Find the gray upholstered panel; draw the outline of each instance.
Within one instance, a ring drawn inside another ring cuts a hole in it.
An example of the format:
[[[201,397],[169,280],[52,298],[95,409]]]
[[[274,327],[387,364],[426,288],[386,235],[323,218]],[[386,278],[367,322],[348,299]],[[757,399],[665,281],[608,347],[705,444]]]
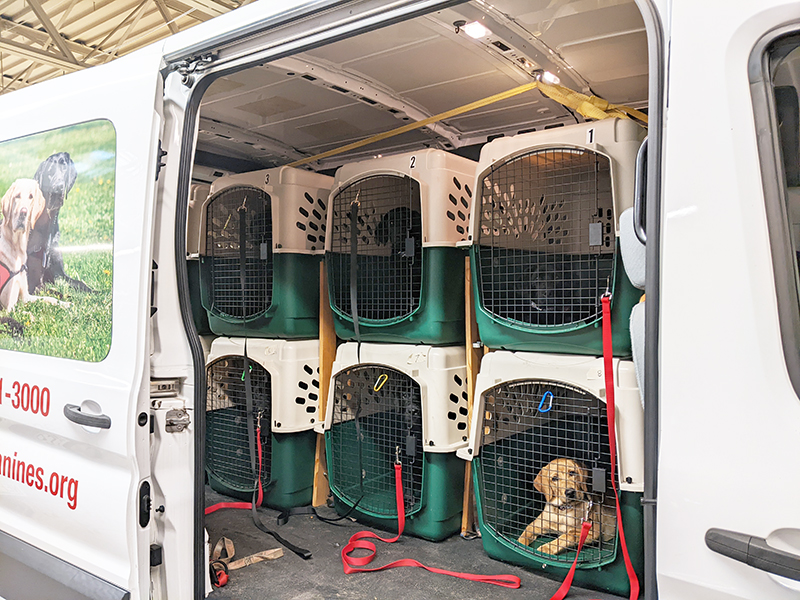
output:
[[[640,289],[645,289],[645,245],[640,242],[635,234],[633,224],[633,209],[629,208],[620,215],[620,241],[623,263],[628,277],[634,286]]]

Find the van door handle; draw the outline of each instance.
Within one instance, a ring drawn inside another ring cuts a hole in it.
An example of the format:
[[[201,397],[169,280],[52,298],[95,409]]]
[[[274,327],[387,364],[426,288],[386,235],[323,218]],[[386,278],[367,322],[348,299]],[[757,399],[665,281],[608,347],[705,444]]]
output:
[[[705,541],[708,548],[723,555],[758,569],[789,579],[800,581],[800,556],[786,551],[776,549],[768,545],[764,538],[716,528],[710,528],[705,535]]]
[[[95,415],[82,412],[79,405],[66,404],[63,411],[66,418],[77,424],[91,427],[95,427],[108,430],[111,426],[111,418],[104,414]]]
[[[635,167],[635,182],[634,195],[633,218],[634,231],[637,238],[642,244],[646,244],[646,233],[645,229],[646,217],[646,198],[647,176],[647,154],[648,138],[645,137],[637,153]]]

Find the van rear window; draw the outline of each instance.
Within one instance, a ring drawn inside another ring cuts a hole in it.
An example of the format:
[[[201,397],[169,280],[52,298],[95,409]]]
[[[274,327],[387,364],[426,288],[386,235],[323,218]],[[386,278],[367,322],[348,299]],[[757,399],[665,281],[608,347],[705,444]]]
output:
[[[43,355],[95,362],[103,360],[110,350],[112,318],[113,242],[116,152],[116,131],[108,120],[96,120],[44,132],[0,143],[0,192],[2,199],[0,222],[0,348]]]

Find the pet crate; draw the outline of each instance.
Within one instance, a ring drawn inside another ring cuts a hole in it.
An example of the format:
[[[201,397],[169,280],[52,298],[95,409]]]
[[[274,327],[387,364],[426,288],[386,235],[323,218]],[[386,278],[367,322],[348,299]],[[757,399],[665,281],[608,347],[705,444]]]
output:
[[[326,259],[329,293],[337,336],[349,340],[355,339],[350,278],[355,278],[356,311],[361,341],[381,342],[451,344],[464,340],[463,252],[455,246],[466,239],[476,163],[440,150],[429,149],[424,151],[369,160],[342,166],[336,173],[328,219],[329,236],[326,242]],[[358,271],[351,273],[351,263],[355,259]]]
[[[199,233],[201,206],[210,193],[210,184],[192,184],[190,188],[187,221],[186,239],[187,267],[192,317],[199,335],[208,335],[212,333],[210,327],[207,314],[201,303],[200,284]]]
[[[476,181],[476,198],[471,215],[471,260],[480,339],[488,346],[499,349],[601,355],[601,297],[607,289],[614,294],[611,301],[615,356],[631,355],[628,317],[640,294],[630,284],[622,267],[618,245],[618,221],[620,213],[633,203],[635,161],[645,130],[631,120],[611,119],[497,139],[482,148]]]
[[[407,533],[437,542],[460,530],[464,472],[464,463],[455,456],[455,450],[467,444],[468,424],[465,351],[463,347],[362,344],[359,357],[358,344],[350,342],[339,347],[333,368],[324,426],[329,482],[337,511],[342,514],[349,512],[362,522],[391,531],[397,531],[394,464],[398,457],[401,462]]]
[[[286,167],[265,170],[220,178],[213,183],[210,195],[201,206],[199,239],[201,299],[212,331],[217,334],[290,339],[318,337],[319,291],[319,256],[324,252],[327,199],[332,179],[312,172]]]
[[[292,341],[288,340],[247,339],[247,354],[251,368],[250,372],[253,412],[248,416],[244,374],[244,339],[215,338],[207,359],[207,389],[205,457],[208,482],[215,491],[246,500],[252,499],[255,479],[250,460],[250,439],[248,431],[251,426],[262,453],[261,480],[265,505],[280,509],[310,504],[312,497],[316,436],[313,428],[318,420],[319,372],[319,340]]]
[[[565,504],[565,509],[583,513],[588,505],[577,502],[590,499],[597,505],[600,540],[584,547],[578,559],[575,583],[619,594],[627,593],[628,580],[617,538],[614,498],[610,478],[610,459],[603,358],[497,351],[484,356],[477,380],[468,447],[457,451],[460,457],[472,461],[480,530],[485,550],[494,558],[534,569],[563,580],[575,557],[575,548],[562,545],[559,552],[547,553],[538,549],[560,534],[547,534],[523,544],[523,532],[545,509],[544,481],[534,485],[539,472],[554,459],[565,458],[577,462],[583,484],[576,487],[575,504]],[[641,573],[643,524],[640,501],[643,490],[643,413],[632,362],[614,359],[618,479],[623,522],[629,550],[637,572]],[[580,530],[579,519],[573,524]]]

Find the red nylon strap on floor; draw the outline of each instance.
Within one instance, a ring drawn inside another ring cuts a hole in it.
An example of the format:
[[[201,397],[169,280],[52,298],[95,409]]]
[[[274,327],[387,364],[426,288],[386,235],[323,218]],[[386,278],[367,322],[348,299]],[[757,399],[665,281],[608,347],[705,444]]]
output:
[[[207,515],[222,509],[241,509],[252,510],[252,502],[223,502],[205,508],[204,514]],[[257,485],[258,493],[257,502],[256,506],[261,506],[263,499],[263,489],[261,484],[260,475],[262,467],[262,448],[260,443],[257,443],[259,473]],[[260,426],[257,429],[256,439],[260,441]]]
[[[520,578],[512,575],[499,575],[493,576],[454,572],[427,566],[413,559],[401,559],[380,567],[368,568],[361,568],[370,563],[376,557],[377,549],[374,543],[365,540],[365,538],[372,538],[388,543],[396,542],[402,534],[405,523],[405,516],[402,481],[402,465],[398,463],[394,465],[395,471],[395,483],[398,518],[398,535],[387,540],[369,531],[362,531],[351,536],[349,542],[342,550],[341,555],[345,574],[364,572],[374,572],[397,567],[419,567],[431,572],[469,580],[497,585],[510,588],[519,588],[521,583]],[[354,557],[349,554],[358,549],[365,550],[370,553],[361,557]]]

